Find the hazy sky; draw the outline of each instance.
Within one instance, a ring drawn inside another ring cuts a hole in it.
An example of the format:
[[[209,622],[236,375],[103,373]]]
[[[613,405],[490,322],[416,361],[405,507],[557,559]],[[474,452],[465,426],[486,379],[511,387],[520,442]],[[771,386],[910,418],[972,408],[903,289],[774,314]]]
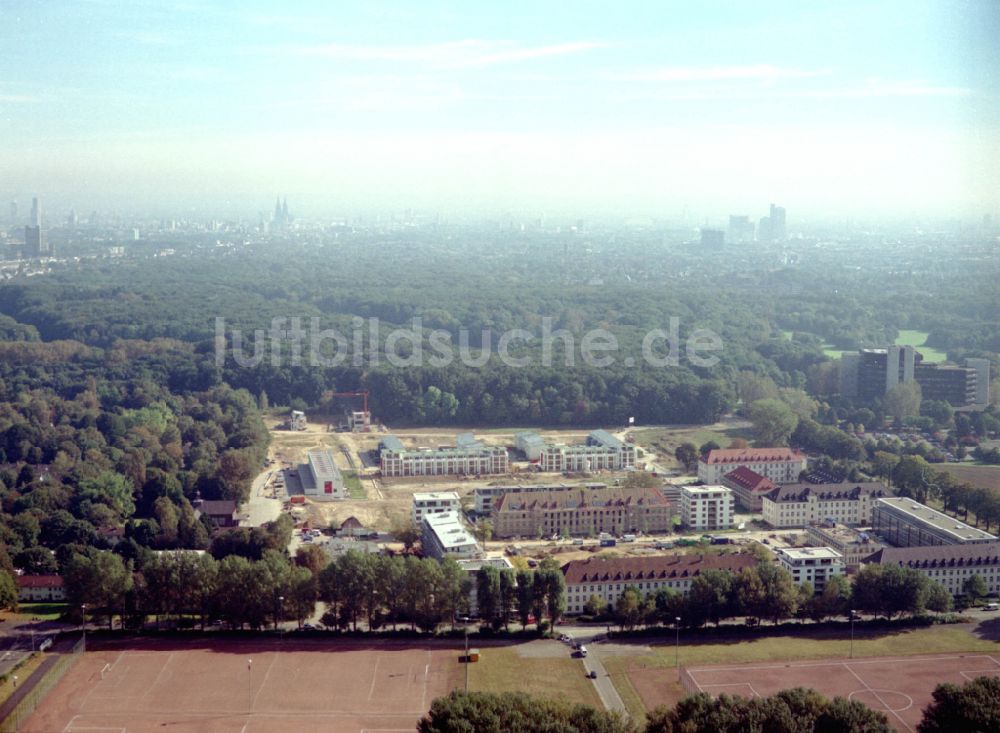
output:
[[[627,2],[287,2],[189,2],[0,0],[0,195],[23,204],[37,192],[52,211],[103,209],[249,213],[270,208],[279,192],[302,214],[349,214],[361,209],[417,208],[438,211],[622,212],[674,216],[686,207],[697,215],[763,214],[774,200],[803,215],[978,214],[1000,210],[1000,56],[1000,2],[939,2]]]

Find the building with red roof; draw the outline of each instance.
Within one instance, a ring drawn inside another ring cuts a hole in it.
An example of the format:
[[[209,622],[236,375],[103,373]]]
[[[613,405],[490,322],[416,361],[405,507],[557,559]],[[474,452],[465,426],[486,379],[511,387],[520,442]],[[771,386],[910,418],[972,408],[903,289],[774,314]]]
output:
[[[20,575],[16,577],[18,588],[18,602],[56,602],[65,600],[64,579],[58,575]]]
[[[795,449],[778,447],[771,448],[720,449],[712,450],[698,461],[698,477],[701,482],[713,485],[721,483],[723,476],[741,466],[746,467],[777,484],[793,483],[798,482],[800,473],[807,468],[806,455]]]
[[[749,511],[756,512],[762,511],[762,496],[775,488],[774,482],[746,466],[740,466],[723,476],[721,484],[732,490],[738,504],[743,508]]]

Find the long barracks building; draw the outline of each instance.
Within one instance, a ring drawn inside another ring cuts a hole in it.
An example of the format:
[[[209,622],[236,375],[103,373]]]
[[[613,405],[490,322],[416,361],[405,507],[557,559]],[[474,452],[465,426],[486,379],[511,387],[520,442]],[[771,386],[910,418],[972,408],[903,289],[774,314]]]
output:
[[[695,577],[705,570],[712,569],[735,573],[755,565],[757,560],[749,554],[734,553],[719,555],[686,555],[676,554],[655,556],[602,559],[597,557],[591,557],[584,561],[572,561],[563,567],[567,590],[567,614],[581,614],[591,596],[598,595],[606,605],[614,603],[626,588],[634,587],[643,595],[654,593],[662,588],[668,588],[684,594],[688,592]]]

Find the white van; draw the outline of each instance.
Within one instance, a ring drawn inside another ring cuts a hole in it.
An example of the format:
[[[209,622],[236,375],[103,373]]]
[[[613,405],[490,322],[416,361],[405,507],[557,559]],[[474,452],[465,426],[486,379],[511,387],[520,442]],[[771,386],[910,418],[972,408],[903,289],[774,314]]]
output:
[[[994,603],[989,603],[984,606],[984,611],[995,611],[1000,610],[1000,603],[992,602]]]
[[[579,656],[582,657],[586,657],[588,653],[586,646],[582,645],[581,645],[578,651]]]

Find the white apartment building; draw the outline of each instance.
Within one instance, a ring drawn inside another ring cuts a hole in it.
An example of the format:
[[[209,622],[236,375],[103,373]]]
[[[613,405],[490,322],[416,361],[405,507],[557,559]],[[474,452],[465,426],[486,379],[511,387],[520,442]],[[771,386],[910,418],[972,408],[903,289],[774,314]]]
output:
[[[815,485],[799,484],[779,486],[762,497],[762,519],[774,528],[803,527],[813,523],[829,522],[853,526],[871,526],[875,501],[883,497],[892,496],[892,492],[879,482],[859,483],[845,482],[838,484],[821,484]]]
[[[460,499],[456,492],[418,492],[413,495],[411,510],[411,518],[418,528],[426,515],[448,512],[461,513]]]
[[[448,512],[425,515],[422,521],[422,548],[425,555],[439,559],[446,557],[457,559],[479,558],[483,556],[482,549],[474,537],[465,527],[457,513]]]
[[[613,604],[627,588],[634,587],[644,596],[664,588],[670,588],[686,595],[694,578],[704,570],[712,569],[737,573],[756,564],[755,558],[748,554],[736,554],[718,555],[681,555],[677,554],[641,557],[619,557],[606,559],[591,557],[584,561],[571,561],[563,567],[567,591],[567,614],[581,614],[591,596],[596,595],[606,604]]]
[[[1000,541],[986,544],[972,544],[940,545],[896,548],[886,547],[869,557],[866,562],[886,565],[895,564],[914,569],[936,582],[940,583],[954,596],[963,594],[963,584],[975,574],[984,579],[989,595],[1000,595]]]
[[[406,449],[395,436],[388,436],[382,440],[380,450],[380,464],[382,475],[386,477],[397,477],[443,475],[479,475],[502,474],[509,472],[509,460],[506,448],[499,446],[487,446],[479,441],[461,439],[457,446],[434,449]]]
[[[681,521],[688,529],[696,531],[723,530],[732,528],[735,505],[735,498],[732,490],[723,486],[683,486],[681,490]]]
[[[784,568],[789,571],[795,584],[810,583],[817,595],[823,592],[827,579],[835,575],[844,575],[843,557],[836,551],[828,547],[811,547],[809,548],[780,548],[775,551],[780,564]]]
[[[797,482],[802,471],[806,470],[807,460],[805,454],[790,448],[748,448],[744,449],[714,449],[698,461],[698,479],[705,484],[720,484],[724,475],[743,465],[778,485]]]
[[[567,445],[563,444],[547,445],[541,449],[539,457],[540,470],[547,472],[586,472],[600,470],[627,470],[635,467],[636,455],[635,447],[620,440],[604,430],[594,430],[589,435],[585,444]]]

